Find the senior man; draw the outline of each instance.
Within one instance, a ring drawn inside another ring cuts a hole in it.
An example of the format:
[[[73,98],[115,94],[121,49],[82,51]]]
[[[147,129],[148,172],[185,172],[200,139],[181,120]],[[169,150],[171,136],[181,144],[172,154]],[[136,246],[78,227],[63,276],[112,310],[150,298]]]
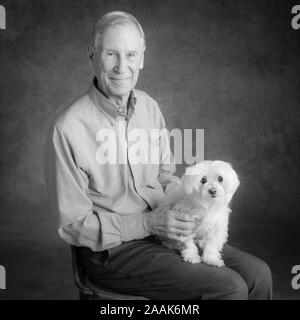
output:
[[[102,17],[95,25],[92,40],[88,47],[88,56],[95,72],[95,77],[88,92],[59,114],[54,122],[48,142],[45,166],[49,198],[54,210],[60,217],[59,234],[67,243],[82,247],[82,252],[89,277],[103,287],[125,293],[156,299],[271,299],[272,291],[272,281],[269,267],[261,260],[228,245],[224,245],[223,256],[226,267],[215,268],[201,263],[193,264],[183,262],[179,254],[164,247],[155,241],[154,235],[160,235],[180,240],[192,234],[197,225],[195,219],[186,213],[172,210],[168,207],[158,208],[157,204],[167,191],[180,180],[173,174],[175,170],[175,165],[164,160],[170,156],[169,142],[162,136],[157,140],[160,163],[136,163],[129,151],[131,145],[128,136],[134,129],[142,129],[149,134],[152,129],[161,130],[165,128],[165,121],[157,104],[147,93],[134,89],[140,72],[144,63],[145,39],[144,33],[139,23],[132,15],[122,12],[110,12]],[[115,133],[116,144],[106,141],[110,147],[119,146],[112,154],[118,157],[119,153],[124,155],[127,161],[120,163],[100,160],[106,154],[100,150],[101,134],[106,130]]]

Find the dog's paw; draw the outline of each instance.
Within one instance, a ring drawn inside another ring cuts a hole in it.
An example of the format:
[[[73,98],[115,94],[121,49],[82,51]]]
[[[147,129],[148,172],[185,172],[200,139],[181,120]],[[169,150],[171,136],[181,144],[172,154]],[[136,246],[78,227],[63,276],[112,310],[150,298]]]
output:
[[[203,256],[202,261],[205,263],[209,265],[217,267],[221,267],[225,265],[223,260],[219,257],[211,255],[209,255],[204,257]]]
[[[186,255],[182,254],[182,257],[185,262],[191,263],[193,264],[202,262],[201,261],[201,257],[198,255]]]

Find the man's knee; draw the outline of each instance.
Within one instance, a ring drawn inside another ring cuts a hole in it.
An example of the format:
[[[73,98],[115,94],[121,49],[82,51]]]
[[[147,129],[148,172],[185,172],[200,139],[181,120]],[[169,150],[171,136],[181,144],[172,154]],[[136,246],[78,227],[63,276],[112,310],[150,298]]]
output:
[[[239,274],[232,270],[228,268],[223,268],[218,271],[214,279],[211,279],[211,286],[207,288],[206,292],[204,292],[202,298],[205,300],[248,300],[248,294],[249,290],[247,285],[243,278]]]
[[[224,293],[225,293],[223,297],[221,295],[221,299],[232,300],[247,300],[248,298],[248,292],[249,290],[247,285],[243,278],[233,270],[230,270],[226,275],[224,281],[225,285],[224,286]]]
[[[259,259],[259,261],[257,264],[257,272],[256,281],[262,282],[264,283],[271,284],[272,282],[272,273],[270,267],[263,261]]]
[[[259,259],[257,259],[255,265],[255,267],[251,270],[253,271],[252,276],[252,284],[250,288],[250,299],[272,299],[272,273],[270,267],[263,261]]]

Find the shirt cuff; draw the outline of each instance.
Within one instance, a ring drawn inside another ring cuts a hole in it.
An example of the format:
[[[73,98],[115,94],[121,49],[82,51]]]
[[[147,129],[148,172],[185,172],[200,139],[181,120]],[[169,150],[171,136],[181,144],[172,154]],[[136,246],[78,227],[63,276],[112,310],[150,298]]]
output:
[[[116,246],[124,242],[133,240],[138,239],[142,239],[150,235],[150,232],[146,230],[145,219],[147,213],[127,214],[118,214],[111,212],[100,211],[98,214],[101,226],[101,243],[103,249],[108,249]]]
[[[143,214],[139,214],[133,215],[132,214],[126,215],[121,215],[121,235],[122,241],[130,241],[136,239],[142,239],[150,235],[151,233],[147,230],[145,221],[147,213],[141,213]]]

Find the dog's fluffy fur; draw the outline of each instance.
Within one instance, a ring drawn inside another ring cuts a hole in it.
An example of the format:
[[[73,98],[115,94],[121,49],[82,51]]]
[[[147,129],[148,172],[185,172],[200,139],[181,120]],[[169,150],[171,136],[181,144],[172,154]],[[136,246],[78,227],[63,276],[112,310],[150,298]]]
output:
[[[170,248],[179,250],[184,261],[192,263],[198,263],[202,261],[206,264],[219,267],[224,265],[221,255],[222,247],[227,240],[228,232],[228,220],[230,211],[229,204],[240,183],[237,174],[229,163],[221,161],[204,161],[186,169],[180,184],[164,198],[162,205],[166,205],[173,204],[173,210],[189,209],[190,214],[196,217],[199,222],[195,234],[183,242],[166,239],[161,243]],[[202,257],[199,256],[198,246],[202,251]]]

